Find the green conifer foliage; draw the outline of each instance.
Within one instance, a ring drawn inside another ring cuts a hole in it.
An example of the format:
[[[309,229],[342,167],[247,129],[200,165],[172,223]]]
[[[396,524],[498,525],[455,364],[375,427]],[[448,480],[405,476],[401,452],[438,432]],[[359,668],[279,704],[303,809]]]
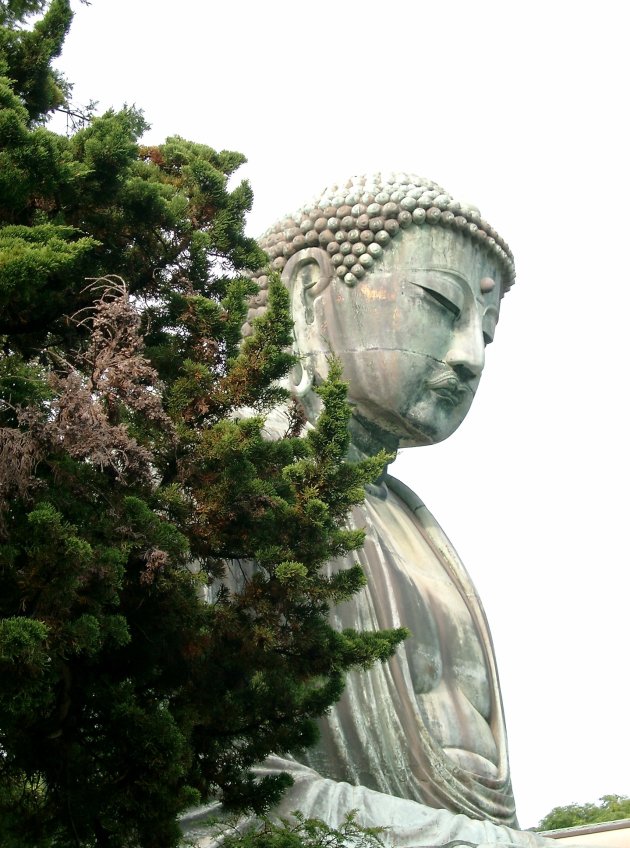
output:
[[[326,622],[329,607],[360,589],[364,579],[358,567],[327,578],[320,570],[325,561],[360,547],[363,533],[344,527],[348,511],[386,462],[384,455],[357,465],[346,463],[348,410],[338,365],[321,391],[324,410],[317,429],[300,439],[301,411],[289,404],[286,436],[273,442],[263,437],[264,415],[287,397],[277,383],[291,365],[288,296],[278,279],[271,282],[268,312],[241,346],[239,331],[253,283],[243,274],[264,264],[265,257],[243,228],[253,198],[248,183],[227,187],[243,156],[174,138],[157,148],[138,145],[145,121],[134,108],[105,113],[68,138],[47,131],[42,121],[68,92],[49,64],[59,52],[72,15],[66,1],[9,0],[1,6],[0,161],[0,834],[10,848],[89,846],[167,848],[180,840],[176,816],[193,802],[218,794],[233,808],[261,811],[277,800],[288,778],[254,779],[250,768],[270,752],[293,751],[314,739],[314,720],[341,694],[344,671],[389,657],[405,632],[335,633]],[[232,589],[217,590],[217,579],[230,570]],[[29,28],[29,13],[40,13]]]

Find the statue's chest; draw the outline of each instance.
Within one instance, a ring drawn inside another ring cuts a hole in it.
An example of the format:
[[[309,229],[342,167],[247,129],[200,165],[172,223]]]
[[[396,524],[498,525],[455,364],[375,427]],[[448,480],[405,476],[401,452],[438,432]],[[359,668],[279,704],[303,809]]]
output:
[[[369,496],[363,506],[353,512],[353,524],[367,530],[363,549],[342,562],[330,563],[332,571],[358,560],[366,573],[367,587],[331,612],[333,627],[371,630],[405,626],[412,632],[389,662],[348,674],[344,696],[321,723],[322,741],[309,760],[322,774],[439,806],[451,804],[451,782],[460,791],[459,775],[466,772],[470,786],[479,778],[494,781],[501,777],[503,726],[491,644],[483,612],[472,584],[450,543],[423,505],[411,506],[393,493],[384,500]]]
[[[359,558],[368,578],[367,591],[351,605],[358,620],[339,622],[346,626],[373,628],[407,626],[412,635],[404,644],[406,685],[420,697],[439,690],[448,690],[450,697],[461,700],[465,709],[468,703],[485,719],[490,719],[491,693],[483,640],[475,620],[475,601],[452,568],[447,553],[402,501],[393,495],[384,500],[369,499],[355,518],[357,524],[363,522],[366,532],[366,541]]]

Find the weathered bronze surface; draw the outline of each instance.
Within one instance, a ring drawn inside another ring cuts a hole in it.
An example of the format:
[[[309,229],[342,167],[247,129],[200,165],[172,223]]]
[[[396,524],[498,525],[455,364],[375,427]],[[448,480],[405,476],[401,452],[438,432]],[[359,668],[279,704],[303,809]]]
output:
[[[331,572],[360,562],[368,578],[367,589],[333,611],[334,626],[372,629],[406,625],[413,634],[390,661],[367,672],[350,674],[343,697],[322,722],[320,745],[292,760],[269,758],[260,771],[290,770],[296,781],[279,810],[284,815],[296,809],[336,826],[350,809],[358,808],[362,823],[389,827],[385,840],[396,845],[495,844],[544,845],[546,839],[518,831],[510,781],[504,720],[493,646],[481,602],[455,550],[423,502],[404,485],[385,474],[351,518],[367,532],[364,550],[328,565]],[[296,351],[302,359],[293,376],[292,392],[302,400],[310,421],[317,420],[320,400],[312,389],[326,377],[331,353],[341,360],[353,408],[351,456],[357,457],[386,449],[433,444],[449,437],[462,422],[472,403],[484,366],[485,346],[493,340],[502,295],[513,282],[514,266],[509,248],[473,207],[463,207],[433,183],[408,175],[378,175],[329,188],[317,201],[269,230],[262,242],[291,293]],[[267,279],[264,272],[243,333],[265,308]]]

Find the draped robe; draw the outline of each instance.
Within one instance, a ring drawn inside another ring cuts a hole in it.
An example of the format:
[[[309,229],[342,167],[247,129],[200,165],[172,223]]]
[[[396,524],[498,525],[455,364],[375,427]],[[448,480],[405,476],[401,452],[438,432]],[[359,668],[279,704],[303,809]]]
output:
[[[328,565],[330,572],[359,561],[368,579],[365,589],[332,611],[333,627],[367,630],[406,626],[412,633],[389,662],[349,674],[342,699],[320,723],[321,742],[299,758],[323,776],[365,786],[378,791],[501,824],[516,826],[514,802],[510,783],[504,717],[492,641],[480,599],[455,550],[427,508],[409,488],[389,476],[383,485],[369,493],[364,504],[354,510],[353,523],[366,529],[366,540],[362,550]]]
[[[365,630],[407,626],[412,633],[390,660],[369,670],[349,673],[343,697],[320,722],[321,739],[315,747],[292,758],[270,757],[257,770],[260,775],[289,771],[295,781],[275,813],[285,817],[295,810],[338,827],[350,810],[356,809],[362,825],[385,827],[384,842],[400,847],[514,845],[538,848],[552,843],[537,834],[518,831],[509,774],[504,718],[492,641],[480,599],[454,548],[422,501],[406,486],[388,475],[379,487],[370,487],[364,504],[353,510],[352,523],[367,530],[363,549],[328,565],[329,573],[359,562],[367,576],[367,587],[331,612],[333,627]],[[183,823],[189,835],[198,837],[200,848],[214,848],[216,839],[194,825],[206,811],[193,812]]]

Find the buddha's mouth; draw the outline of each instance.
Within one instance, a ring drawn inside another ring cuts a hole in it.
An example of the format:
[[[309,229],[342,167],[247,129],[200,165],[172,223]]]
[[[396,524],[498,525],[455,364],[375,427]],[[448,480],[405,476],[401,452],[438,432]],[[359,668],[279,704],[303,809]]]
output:
[[[466,395],[472,392],[471,388],[462,383],[453,373],[442,373],[426,382],[426,387],[452,406],[458,405]]]
[[[497,766],[485,757],[479,754],[461,748],[444,746],[443,750],[449,759],[465,771],[476,775],[482,778],[492,779],[497,778],[499,774]]]

